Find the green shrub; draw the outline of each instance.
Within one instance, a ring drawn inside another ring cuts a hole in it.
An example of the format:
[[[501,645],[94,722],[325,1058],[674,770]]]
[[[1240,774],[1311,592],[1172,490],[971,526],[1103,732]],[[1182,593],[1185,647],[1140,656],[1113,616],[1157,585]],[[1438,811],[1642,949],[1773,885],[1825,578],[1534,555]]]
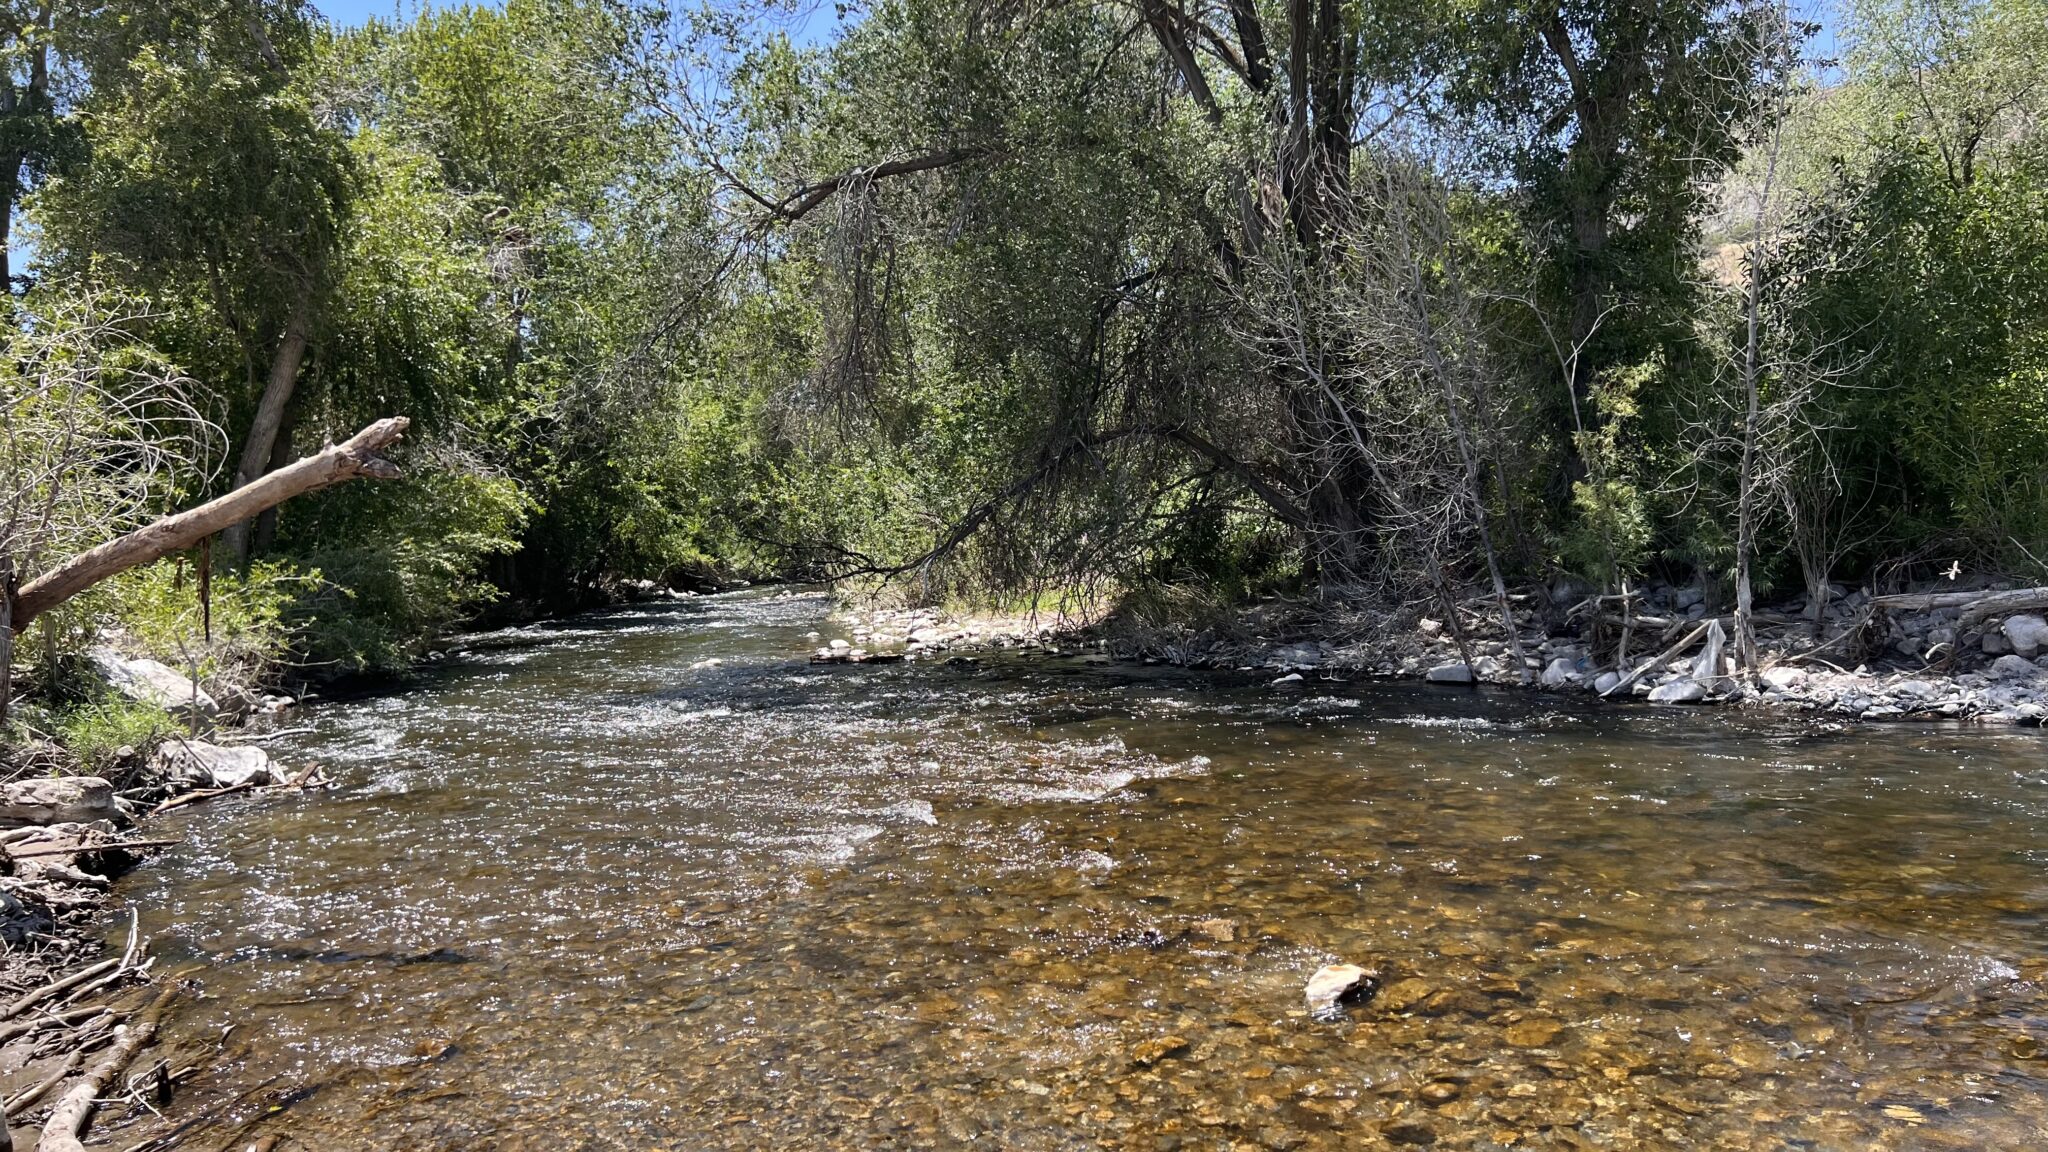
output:
[[[162,709],[109,694],[97,700],[63,711],[56,716],[54,734],[87,774],[101,774],[116,761],[120,749],[127,747],[143,753],[181,728],[178,722]]]

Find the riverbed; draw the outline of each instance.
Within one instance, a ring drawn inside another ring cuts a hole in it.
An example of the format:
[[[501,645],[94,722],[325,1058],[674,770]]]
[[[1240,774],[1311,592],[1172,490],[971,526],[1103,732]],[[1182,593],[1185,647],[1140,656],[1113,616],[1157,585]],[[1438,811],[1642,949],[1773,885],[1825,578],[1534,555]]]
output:
[[[327,794],[225,801],[171,815],[151,831],[183,840],[120,887],[154,937],[158,966],[194,987],[165,1024],[172,1061],[203,1066],[168,1105],[113,1134],[119,1146],[178,1130],[207,1150],[280,1135],[280,1149],[1456,1148],[2017,1149],[2048,1146],[2048,742],[2031,732],[1902,725],[1873,728],[1589,703],[1535,693],[1199,672],[1032,651],[877,665],[811,666],[805,656],[834,633],[823,596],[763,592],[639,606],[479,636],[402,689],[313,707],[314,732],[275,749],[288,763],[322,762],[340,786]],[[1378,969],[1380,993],[1333,1020],[1307,1015],[1300,990],[1317,966],[1342,960]]]

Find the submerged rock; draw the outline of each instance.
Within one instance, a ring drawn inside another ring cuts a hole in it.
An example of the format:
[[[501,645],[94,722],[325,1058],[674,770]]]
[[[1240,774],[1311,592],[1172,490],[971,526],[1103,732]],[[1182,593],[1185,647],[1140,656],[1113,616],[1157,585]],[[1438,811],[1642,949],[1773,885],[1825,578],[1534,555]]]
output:
[[[1323,966],[1311,976],[1304,990],[1305,999],[1310,1012],[1319,1016],[1334,1014],[1339,1006],[1368,999],[1378,987],[1378,974],[1354,963]]]
[[[119,819],[111,783],[100,777],[60,777],[16,781],[0,787],[0,823],[9,826],[79,823]]]

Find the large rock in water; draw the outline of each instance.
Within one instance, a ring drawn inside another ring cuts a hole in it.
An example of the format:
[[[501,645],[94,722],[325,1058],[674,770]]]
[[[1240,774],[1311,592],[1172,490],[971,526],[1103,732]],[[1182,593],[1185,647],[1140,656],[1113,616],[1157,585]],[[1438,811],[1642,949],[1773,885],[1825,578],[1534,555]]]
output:
[[[1371,995],[1378,988],[1378,976],[1374,971],[1353,964],[1323,966],[1312,975],[1304,990],[1305,999],[1310,1012],[1319,1016],[1331,1015],[1343,1003],[1359,1000]]]
[[[1450,663],[1433,667],[1424,675],[1427,682],[1443,683],[1466,684],[1474,683],[1475,678],[1471,668],[1463,663]]]
[[[129,659],[107,649],[95,649],[88,655],[114,690],[130,699],[171,711],[194,709],[204,718],[217,715],[218,705],[207,693],[182,673],[158,661],[147,659]]]
[[[171,740],[160,746],[156,755],[156,769],[168,779],[193,789],[232,787],[247,784],[260,786],[277,782],[270,756],[262,748],[250,746],[222,746],[194,740]]]
[[[2022,657],[2032,658],[2048,647],[2048,621],[2038,615],[2016,615],[2006,619],[2000,629],[2011,645],[2013,651]]]
[[[10,826],[76,823],[120,819],[111,783],[100,777],[60,777],[16,781],[0,787],[0,823]]]

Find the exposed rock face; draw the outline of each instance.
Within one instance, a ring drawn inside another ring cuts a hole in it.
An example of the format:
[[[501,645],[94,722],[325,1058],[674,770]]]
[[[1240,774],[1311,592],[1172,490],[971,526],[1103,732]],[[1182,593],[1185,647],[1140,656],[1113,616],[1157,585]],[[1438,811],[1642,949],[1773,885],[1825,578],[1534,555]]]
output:
[[[2048,647],[2048,621],[2038,615],[2015,615],[2004,620],[2001,630],[2015,653],[2023,657],[2032,658]]]
[[[10,826],[79,823],[120,819],[111,784],[100,777],[61,777],[17,781],[0,787],[0,823]]]
[[[270,756],[261,748],[250,746],[222,746],[194,740],[173,740],[161,745],[156,753],[157,767],[166,778],[192,789],[232,787],[248,784],[259,786],[276,783],[276,776]]]
[[[155,660],[125,658],[107,649],[95,649],[90,654],[90,659],[115,690],[130,699],[171,711],[194,709],[203,717],[214,717],[219,711],[216,701],[181,672]]]
[[[1442,683],[1471,684],[1475,679],[1472,669],[1464,663],[1447,663],[1430,668],[1424,677],[1428,682]]]

